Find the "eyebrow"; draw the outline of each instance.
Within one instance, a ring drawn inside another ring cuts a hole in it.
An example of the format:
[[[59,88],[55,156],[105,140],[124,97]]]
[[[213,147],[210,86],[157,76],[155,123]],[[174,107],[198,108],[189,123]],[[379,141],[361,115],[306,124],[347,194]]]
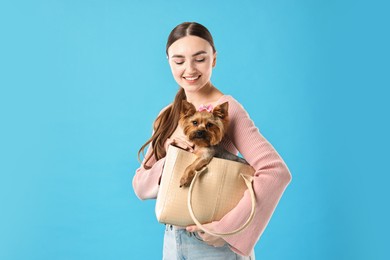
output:
[[[201,54],[207,54],[207,52],[205,51],[199,51],[192,55],[192,57],[193,57],[197,56]],[[184,56],[182,55],[176,55],[178,54],[174,55],[170,58],[184,58]]]

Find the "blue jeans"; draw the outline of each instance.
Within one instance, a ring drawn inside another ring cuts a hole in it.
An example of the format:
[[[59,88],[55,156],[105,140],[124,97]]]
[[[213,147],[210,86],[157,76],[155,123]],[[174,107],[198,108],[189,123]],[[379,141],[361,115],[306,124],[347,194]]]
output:
[[[184,229],[178,229],[171,225],[166,225],[164,238],[163,255],[163,260],[195,260],[199,259],[204,260],[216,260],[220,259],[225,260],[250,260],[255,259],[253,250],[250,256],[246,257],[240,255],[235,253],[229,247],[227,243],[222,247],[214,247],[207,244],[200,238],[196,232],[188,232]]]

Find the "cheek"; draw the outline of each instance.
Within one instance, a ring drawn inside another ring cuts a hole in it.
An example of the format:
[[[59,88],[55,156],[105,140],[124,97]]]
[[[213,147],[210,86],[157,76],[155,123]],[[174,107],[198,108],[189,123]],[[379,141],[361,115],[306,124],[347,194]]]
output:
[[[181,79],[184,72],[182,72],[184,71],[180,69],[176,69],[174,72],[174,74],[173,74],[176,79]]]
[[[176,77],[180,77],[178,76],[182,75],[183,70],[177,66],[176,66],[172,64],[170,64],[171,71],[173,76]]]
[[[212,68],[212,63],[208,63],[210,62],[206,63],[203,64],[199,67],[203,73],[204,74],[210,75],[212,72],[213,66]]]
[[[212,134],[210,136],[211,138],[210,142],[212,145],[216,145],[216,144],[220,143],[224,135],[224,134],[221,128],[215,127],[213,127],[213,128],[209,130]]]

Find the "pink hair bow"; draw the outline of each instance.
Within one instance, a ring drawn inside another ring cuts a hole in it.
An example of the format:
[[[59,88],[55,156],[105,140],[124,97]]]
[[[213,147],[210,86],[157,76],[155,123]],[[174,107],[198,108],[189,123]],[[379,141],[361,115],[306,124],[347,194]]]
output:
[[[212,105],[204,105],[202,104],[199,108],[198,110],[199,112],[206,111],[211,113],[213,110],[213,109]]]

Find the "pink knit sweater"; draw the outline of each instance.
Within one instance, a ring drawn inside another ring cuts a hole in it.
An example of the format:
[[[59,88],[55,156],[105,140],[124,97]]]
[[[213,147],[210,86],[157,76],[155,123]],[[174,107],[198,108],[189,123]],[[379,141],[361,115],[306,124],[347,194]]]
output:
[[[227,134],[227,138],[224,138],[223,144],[228,151],[237,154],[239,151],[247,161],[256,170],[253,185],[256,197],[256,213],[253,220],[249,226],[238,234],[225,237],[224,238],[230,246],[232,250],[241,255],[249,255],[265,229],[273,213],[275,208],[285,189],[291,180],[291,176],[289,171],[283,160],[272,146],[261,134],[243,107],[232,96],[224,95],[219,99],[218,104],[229,101],[229,112],[230,126]],[[145,170],[142,166],[137,170],[133,180],[133,185],[136,195],[141,199],[156,199],[159,187],[158,183],[164,166],[165,158],[156,161],[153,157],[148,164],[153,165],[151,169]],[[251,211],[251,202],[249,192],[246,192],[238,205],[220,220],[212,223],[209,228],[218,232],[227,232],[235,229],[241,226],[247,219]],[[150,146],[145,156],[147,156],[152,152]]]

